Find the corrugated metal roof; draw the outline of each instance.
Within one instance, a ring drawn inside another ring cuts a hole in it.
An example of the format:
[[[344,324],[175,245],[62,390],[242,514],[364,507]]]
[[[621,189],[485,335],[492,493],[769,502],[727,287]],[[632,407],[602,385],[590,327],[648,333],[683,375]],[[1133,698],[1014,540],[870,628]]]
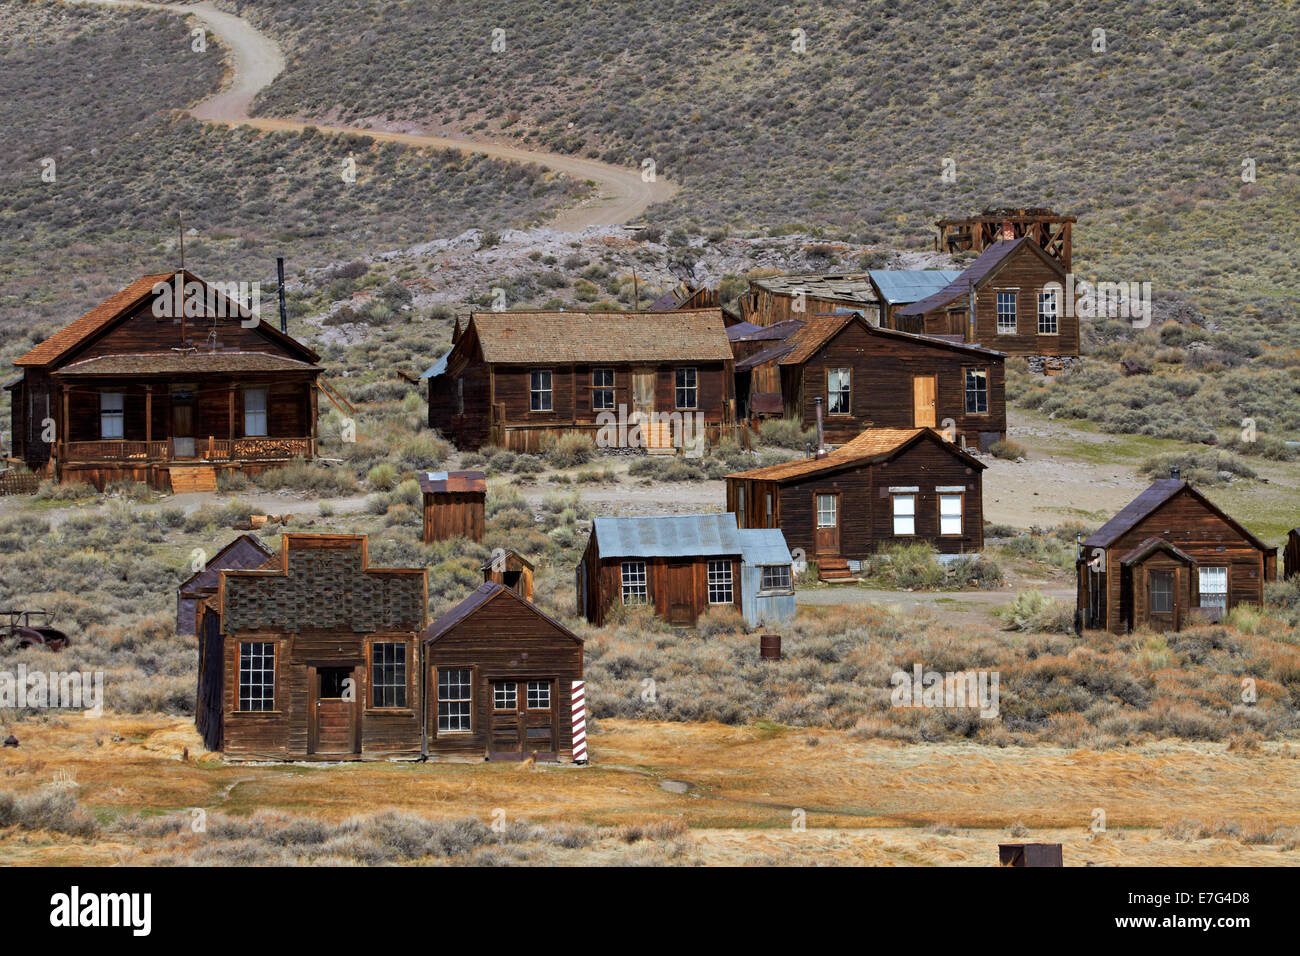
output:
[[[763,327],[749,322],[741,321],[726,328],[728,339],[734,342],[762,329]]]
[[[962,270],[872,270],[869,274],[883,300],[889,304],[915,302],[934,294],[959,277]]]
[[[593,523],[593,533],[597,536],[600,558],[639,557],[685,557],[719,555],[740,555],[742,550],[735,516],[731,512],[699,515],[673,516],[597,517]]]
[[[1027,243],[1060,271],[1060,264],[1054,259],[1049,258],[1030,237],[1023,236],[1014,240],[999,240],[989,246],[957,277],[939,291],[925,298],[904,306],[897,313],[902,316],[919,315],[950,304],[960,297],[967,295],[970,289],[982,281],[1010,255],[1022,245]]]
[[[423,379],[435,377],[446,373],[450,356],[450,350],[432,364],[419,378]]]
[[[734,341],[780,341],[786,339],[804,325],[803,320],[795,319],[789,319],[766,326],[757,326],[750,323],[742,323],[728,330],[729,337]],[[742,326],[749,326],[751,330],[743,334],[733,334],[734,330]]]
[[[483,471],[462,471],[450,472],[442,471],[440,472],[419,472],[418,479],[422,492],[427,493],[468,492],[486,493],[486,477]]]
[[[742,558],[745,564],[756,565],[790,564],[793,560],[782,531],[776,528],[769,529],[740,529],[739,534],[742,550]]]

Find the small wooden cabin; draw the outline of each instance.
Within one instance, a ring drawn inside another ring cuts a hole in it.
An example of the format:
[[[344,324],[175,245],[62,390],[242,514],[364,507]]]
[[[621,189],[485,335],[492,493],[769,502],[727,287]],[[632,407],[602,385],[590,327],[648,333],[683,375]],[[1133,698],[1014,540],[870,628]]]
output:
[[[235,538],[204,563],[204,567],[182,583],[177,592],[177,635],[196,635],[197,605],[202,599],[215,595],[219,587],[221,571],[255,568],[262,565],[272,557],[272,553],[254,534],[244,534]]]
[[[655,312],[475,312],[449,352],[423,373],[429,384],[429,423],[462,449],[474,449],[489,444],[520,452],[538,452],[546,439],[577,432],[601,443],[610,437],[609,423],[631,422],[633,416],[669,424],[674,443],[681,445],[681,429],[670,426],[689,417],[692,430],[698,422],[707,441],[715,441],[735,422],[733,360],[720,308]],[[616,434],[638,434],[634,426]]]
[[[1072,249],[1072,228],[1078,217],[1056,214],[1050,208],[990,208],[979,214],[961,219],[945,219],[937,221],[938,233],[935,244],[935,251],[951,254],[969,250],[979,253],[999,240],[1013,240],[1023,237],[1031,239],[1050,256],[1058,260],[1067,272],[1071,269]]]
[[[745,405],[778,383],[786,418],[799,421],[804,429],[816,427],[818,400],[823,411],[823,439],[833,444],[850,441],[866,428],[948,428],[957,444],[982,450],[1006,436],[1005,356],[996,351],[949,340],[878,328],[856,313],[810,316],[783,340],[736,364],[737,391]]]
[[[112,480],[134,480],[177,492],[215,490],[217,472],[233,469],[253,473],[284,464],[288,459],[315,457],[319,355],[277,328],[255,316],[225,288],[183,271],[141,277],[15,360],[23,375],[10,384],[14,455],[34,471],[52,474],[59,481],[83,480],[101,489]]]
[[[423,523],[422,540],[427,543],[457,537],[463,537],[475,542],[482,542],[485,530],[486,475],[478,471],[459,471],[455,472],[420,472],[418,478],[423,497]]]
[[[1039,244],[1028,237],[994,242],[953,281],[935,294],[897,309],[894,314],[898,329],[919,334],[960,336],[964,342],[990,347],[1012,356],[1078,356],[1080,352],[1079,320],[1065,301],[1066,271],[1059,260],[1048,255]]]
[[[986,465],[929,429],[869,429],[839,448],[826,454],[726,476],[726,506],[742,528],[781,528],[789,547],[801,550],[825,569],[864,559],[888,545],[921,542],[933,545],[942,555],[971,554],[983,548],[982,473]]]
[[[583,679],[583,643],[579,637],[511,590],[495,583],[485,583],[459,604],[430,624],[424,638],[426,705],[426,751],[429,755],[482,757],[491,760],[573,760],[573,684]]]
[[[485,583],[495,583],[511,589],[525,600],[531,603],[533,599],[533,589],[534,565],[515,550],[507,550],[481,565]]]
[[[1300,528],[1290,530],[1285,545],[1284,577],[1288,579],[1300,574]]]
[[[868,276],[879,303],[881,328],[898,329],[896,311],[900,308],[933,295],[959,277],[961,270],[871,270]]]
[[[1240,603],[1262,604],[1264,582],[1276,577],[1276,553],[1190,485],[1174,477],[1158,480],[1083,542],[1078,564],[1077,604],[1082,626],[1121,634],[1143,626],[1174,631],[1195,620],[1215,620]]]
[[[812,315],[846,311],[858,311],[875,324],[879,324],[879,304],[868,272],[836,274],[794,274],[750,279],[747,292],[739,299],[741,320],[760,326],[768,326],[793,319],[802,320]]]
[[[422,747],[421,704],[418,653],[427,618],[427,589],[425,569],[370,568],[365,535],[283,534],[280,553],[258,569],[220,571],[217,595],[203,600],[199,612],[200,652],[196,724],[208,748],[239,758],[346,760],[420,755]]]

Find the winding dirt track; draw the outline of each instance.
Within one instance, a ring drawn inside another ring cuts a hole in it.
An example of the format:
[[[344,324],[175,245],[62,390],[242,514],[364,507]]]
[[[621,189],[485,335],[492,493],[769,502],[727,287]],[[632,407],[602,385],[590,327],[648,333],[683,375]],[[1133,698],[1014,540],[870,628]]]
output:
[[[160,8],[199,19],[230,51],[233,78],[225,88],[187,111],[198,120],[227,125],[246,125],[269,131],[299,131],[310,125],[327,132],[359,134],[380,141],[477,153],[513,162],[532,163],[596,184],[596,195],[577,206],[564,210],[548,225],[559,230],[578,231],[589,226],[621,224],[639,217],[649,205],[669,199],[679,188],[666,178],[644,183],[639,170],[623,168],[593,160],[490,143],[417,134],[391,132],[317,122],[306,119],[286,119],[249,116],[251,101],[285,69],[285,58],[278,44],[240,17],[219,10],[207,2],[189,4],[145,2],[141,0],[77,0],[102,6]]]

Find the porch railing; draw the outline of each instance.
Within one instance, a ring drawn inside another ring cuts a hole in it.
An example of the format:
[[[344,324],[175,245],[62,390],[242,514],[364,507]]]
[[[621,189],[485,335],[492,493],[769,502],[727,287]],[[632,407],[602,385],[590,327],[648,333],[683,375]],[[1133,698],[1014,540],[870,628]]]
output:
[[[193,455],[185,455],[186,459],[217,461],[287,460],[297,457],[310,457],[312,453],[312,440],[308,438],[249,437],[234,439],[195,438],[193,442]],[[177,459],[172,440],[149,441],[101,440],[64,443],[64,460],[74,462],[164,462]]]

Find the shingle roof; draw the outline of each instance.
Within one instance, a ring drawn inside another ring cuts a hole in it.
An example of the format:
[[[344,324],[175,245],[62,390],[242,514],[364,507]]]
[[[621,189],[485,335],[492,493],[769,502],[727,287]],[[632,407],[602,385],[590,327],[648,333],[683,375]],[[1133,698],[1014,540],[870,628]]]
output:
[[[936,293],[960,276],[962,270],[872,270],[869,274],[883,300],[889,304],[915,302]]]
[[[751,279],[750,284],[778,294],[794,294],[801,291],[807,296],[823,299],[836,300],[859,304],[873,304],[878,301],[867,272],[838,274],[827,273],[784,275]]]
[[[859,464],[888,459],[916,441],[928,436],[974,467],[982,469],[986,467],[982,462],[945,440],[930,429],[918,428],[909,429],[871,428],[821,458],[811,457],[732,474],[725,477],[751,480],[782,481]]]
[[[790,350],[780,361],[780,365],[802,364],[812,357],[824,343],[837,334],[856,317],[856,313],[810,316],[800,328],[796,330],[785,340],[785,344],[792,346]]]
[[[1211,502],[1200,492],[1181,479],[1164,478],[1155,480],[1151,485],[1083,542],[1084,547],[1107,548],[1176,495],[1185,490],[1197,499],[1209,510],[1221,518],[1256,547],[1264,551],[1272,551],[1270,547]]]
[[[443,472],[419,472],[417,477],[423,493],[469,492],[486,493],[486,477],[483,471],[463,471]]]
[[[470,318],[486,363],[515,363],[544,362],[554,364],[577,362],[694,361],[728,361],[733,358],[720,309],[657,312],[477,312]]]
[[[979,283],[1000,265],[1008,256],[1022,245],[1028,244],[1030,248],[1036,250],[1060,271],[1060,264],[1048,257],[1031,237],[1023,236],[1014,240],[998,240],[984,250],[960,275],[934,294],[898,309],[898,315],[919,315],[948,305],[960,297],[967,295],[970,289]]]
[[[58,369],[57,375],[63,376],[139,375],[181,373],[226,372],[261,372],[306,371],[317,369],[315,365],[281,356],[259,352],[196,351],[192,352],[166,352],[107,355],[75,362]]]
[[[178,587],[178,591],[184,592],[192,588],[217,585],[220,571],[259,567],[276,555],[256,536],[249,534],[242,534],[233,539],[210,558],[206,559],[204,568],[193,575]]]
[[[601,559],[627,557],[685,557],[741,554],[742,550],[735,515],[730,512],[684,516],[620,517],[596,517],[593,524]]]

